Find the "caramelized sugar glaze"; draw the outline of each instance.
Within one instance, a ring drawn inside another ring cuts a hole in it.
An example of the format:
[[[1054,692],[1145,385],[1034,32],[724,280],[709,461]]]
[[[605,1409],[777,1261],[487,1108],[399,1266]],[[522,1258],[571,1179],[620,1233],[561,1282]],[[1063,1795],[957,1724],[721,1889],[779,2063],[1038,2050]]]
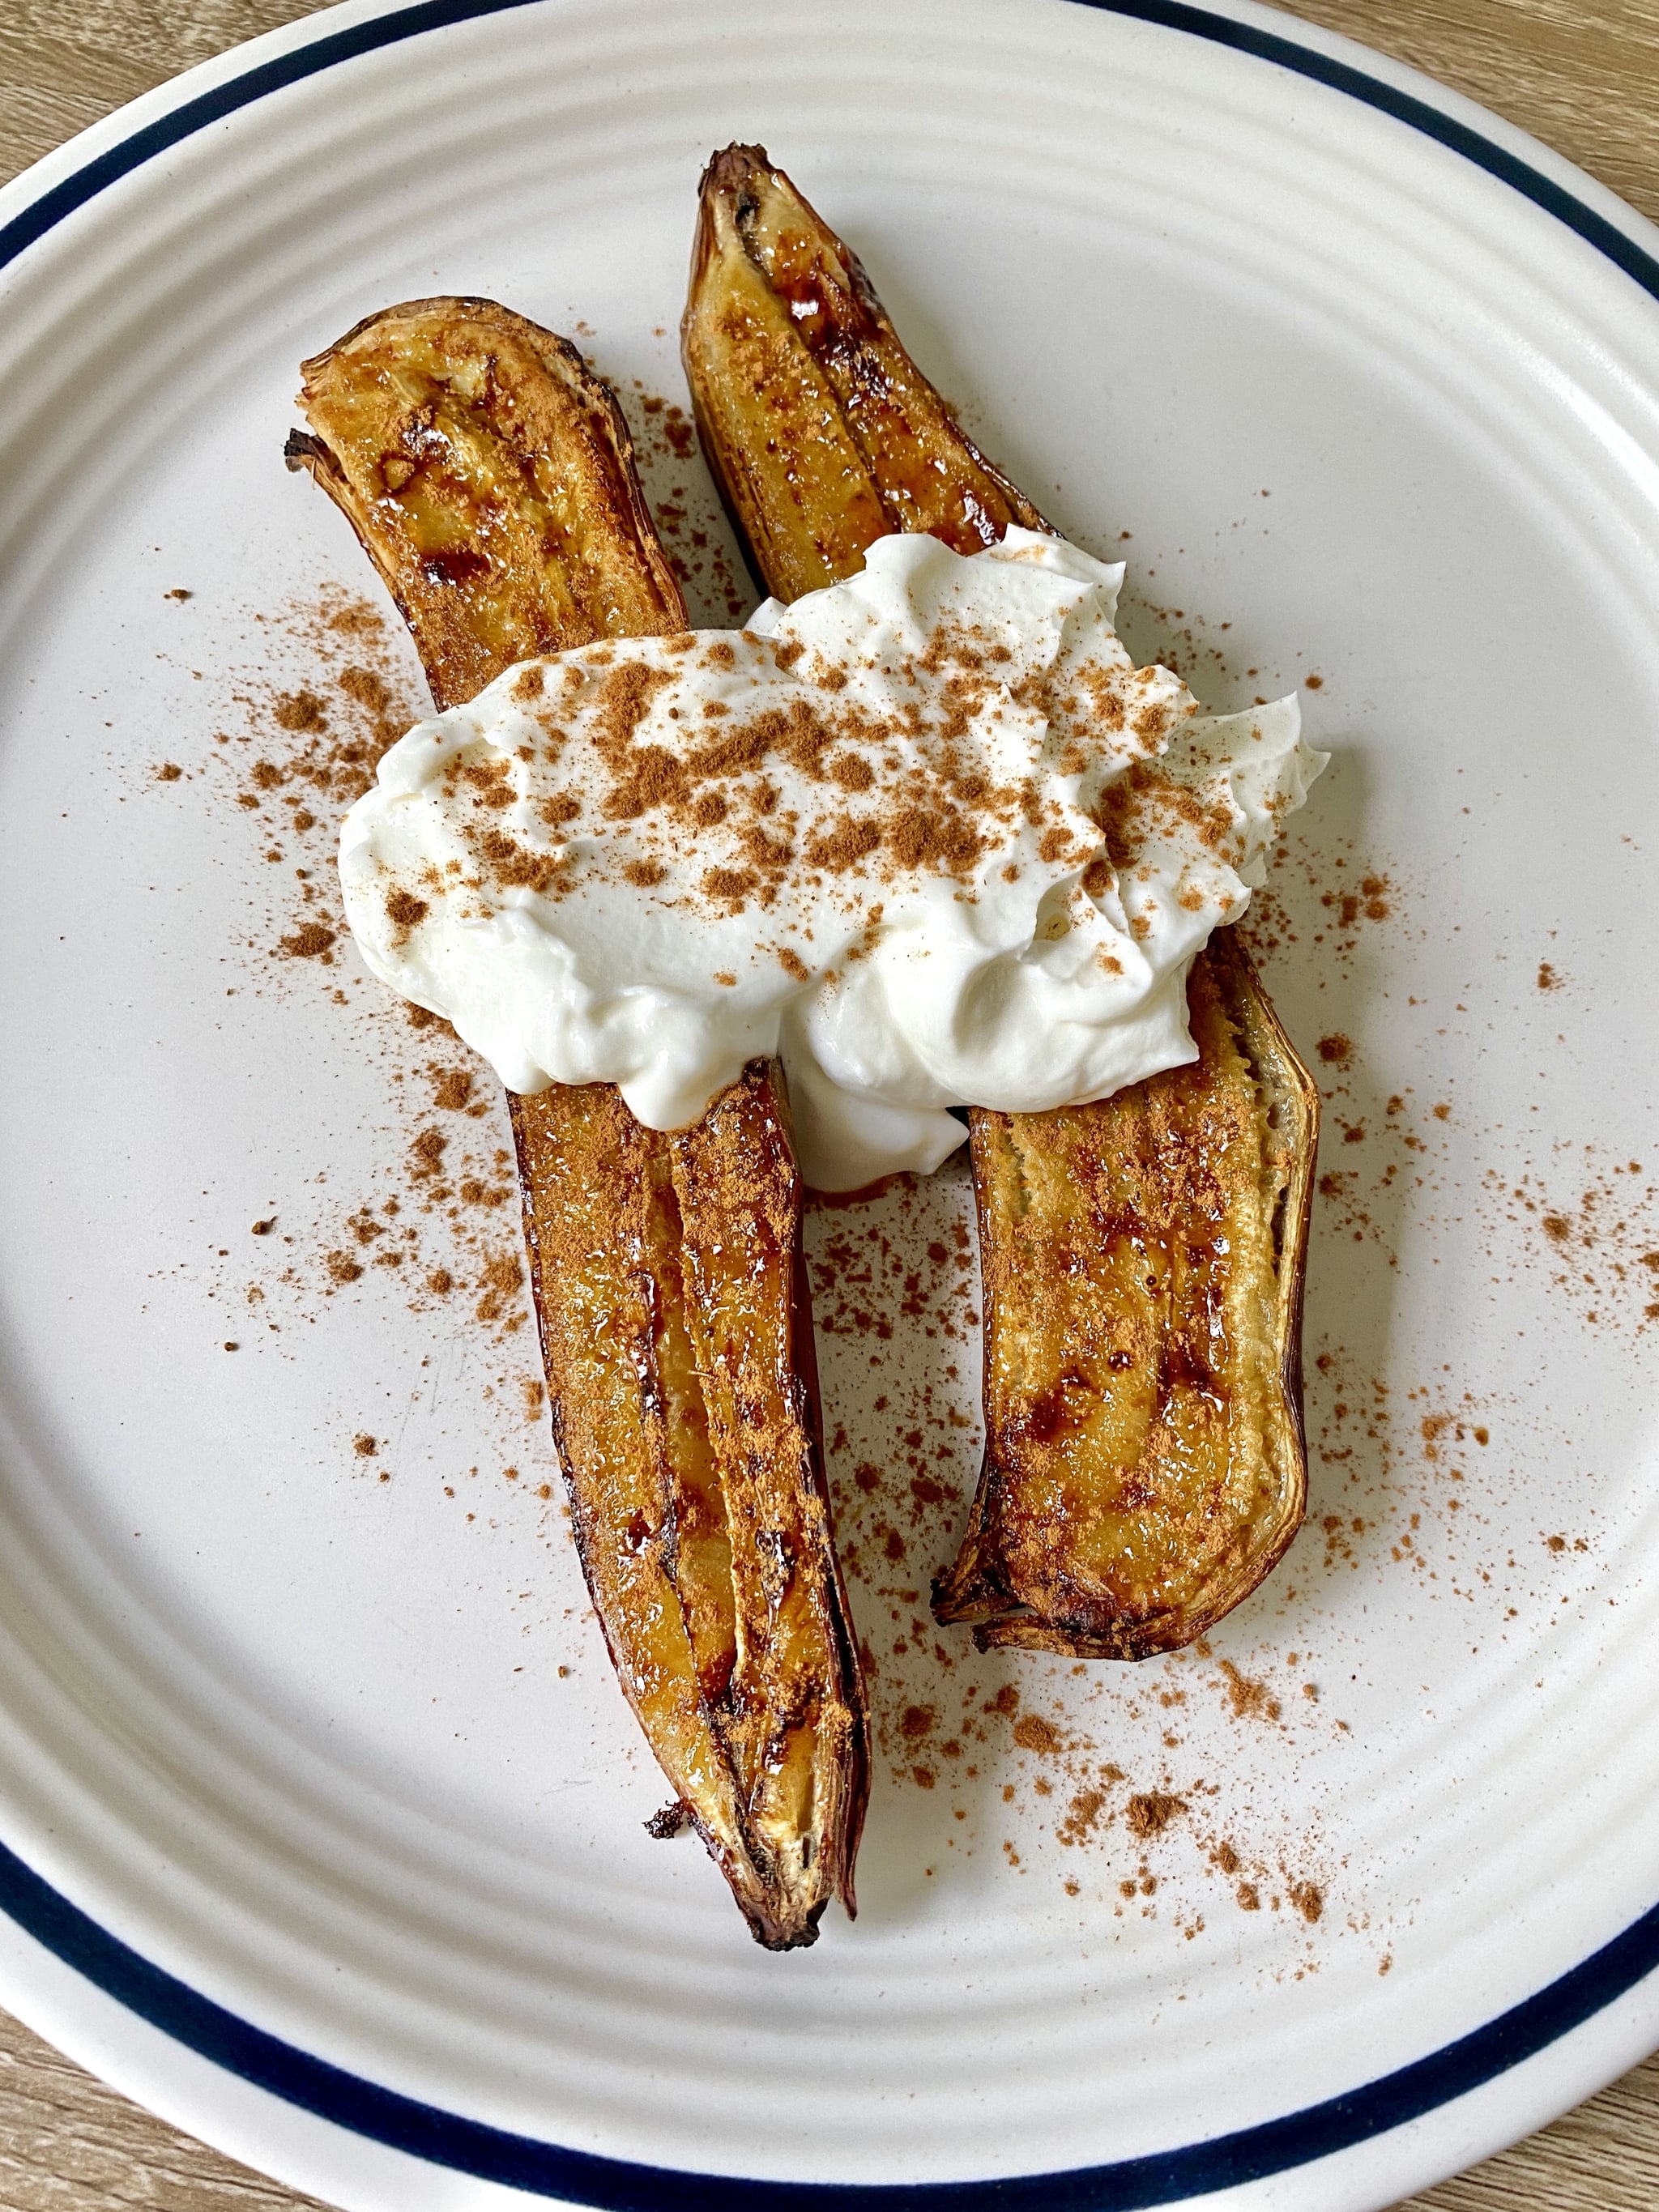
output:
[[[702,182],[682,345],[697,427],[723,498],[767,589],[786,602],[856,572],[872,540],[894,532],[928,532],[964,555],[999,542],[1011,523],[1044,531],[1043,517],[979,452],[902,346],[860,264],[757,147],[732,146],[713,157]]]

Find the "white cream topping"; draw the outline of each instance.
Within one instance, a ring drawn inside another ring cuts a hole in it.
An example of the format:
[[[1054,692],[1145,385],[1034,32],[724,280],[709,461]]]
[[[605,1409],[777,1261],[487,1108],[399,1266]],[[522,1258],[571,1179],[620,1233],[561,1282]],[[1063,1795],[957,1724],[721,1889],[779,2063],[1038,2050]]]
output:
[[[963,558],[927,536],[893,536],[871,546],[861,574],[784,607],[769,600],[742,630],[606,641],[510,670],[470,704],[419,724],[391,749],[343,824],[339,862],[349,922],[371,971],[400,994],[445,1016],[514,1091],[611,1080],[640,1120],[659,1129],[689,1126],[751,1058],[781,1052],[788,1076],[803,1174],[816,1188],[849,1190],[900,1168],[931,1171],[964,1136],[952,1104],[1029,1112],[1096,1098],[1195,1056],[1185,1021],[1185,973],[1212,928],[1241,915],[1283,817],[1300,805],[1327,757],[1303,744],[1294,697],[1234,715],[1203,715],[1174,673],[1133,666],[1112,627],[1121,572],[1064,542],[1015,528],[998,547]]]

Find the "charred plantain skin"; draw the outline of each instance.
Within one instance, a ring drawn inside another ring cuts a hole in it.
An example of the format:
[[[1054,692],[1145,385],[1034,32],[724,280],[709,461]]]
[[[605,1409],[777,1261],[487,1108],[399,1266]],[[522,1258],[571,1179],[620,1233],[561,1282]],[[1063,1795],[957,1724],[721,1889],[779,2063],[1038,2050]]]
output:
[[[532,1283],[552,1416],[585,1576],[622,1686],[683,1809],[726,1879],[758,1942],[776,1950],[811,1944],[831,1895],[854,1911],[853,1871],[868,1787],[867,1723],[823,1482],[811,1319],[800,1248],[801,1196],[781,1069],[757,1060],[690,1131],[660,1133],[637,1122],[612,1085],[560,1086],[511,1098]],[[682,632],[686,611],[639,487],[628,429],[612,395],[569,343],[490,301],[449,298],[410,302],[370,318],[302,368],[307,432],[289,437],[289,465],[308,471],[341,508],[406,617],[439,705],[462,703],[515,661],[616,635]]]
[[[712,157],[703,178],[681,345],[697,427],[723,497],[757,573],[779,598],[790,600],[856,573],[872,539],[896,532],[929,532],[964,554],[998,543],[1010,524],[1046,529],[1039,513],[979,452],[904,349],[859,261],[758,147],[733,145]]]
[[[970,1114],[986,1315],[984,1467],[958,1559],[934,1584],[933,1613],[941,1622],[975,1622],[977,1644],[1132,1660],[1180,1647],[1203,1634],[1259,1584],[1293,1539],[1306,1505],[1300,1350],[1304,1267],[1318,1121],[1317,1088],[1293,1051],[1234,932],[1222,931],[1193,965],[1188,1012],[1200,1057],[1092,1105],[1033,1116]]]
[[[973,1622],[977,1643],[1130,1660],[1189,1644],[1253,1591],[1292,1540],[1306,1505],[1300,1350],[1303,1284],[1318,1115],[1317,1088],[1292,1049],[1234,932],[1224,930],[1194,965],[1188,999],[1200,1060],[1097,1103],[1036,1115],[970,1113],[985,1313],[987,1457],[959,1559],[935,1583],[933,1612],[941,1623]],[[784,599],[856,572],[873,537],[895,530],[929,530],[964,552],[999,540],[1009,525],[1048,526],[966,438],[903,351],[856,260],[758,148],[732,146],[713,158],[704,176],[682,349],[705,455],[766,586]]]

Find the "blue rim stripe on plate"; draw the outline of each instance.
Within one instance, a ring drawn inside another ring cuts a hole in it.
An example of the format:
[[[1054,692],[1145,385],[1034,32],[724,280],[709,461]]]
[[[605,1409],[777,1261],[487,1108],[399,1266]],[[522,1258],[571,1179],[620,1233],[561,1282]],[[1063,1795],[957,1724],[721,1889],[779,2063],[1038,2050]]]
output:
[[[1227,19],[1181,0],[1077,0],[1078,4],[1179,31],[1271,63],[1354,98],[1436,140],[1522,194],[1609,258],[1656,299],[1659,299],[1659,262],[1609,221],[1524,160],[1428,103],[1358,69],[1274,33]],[[404,9],[331,33],[226,82],[153,121],[50,188],[0,229],[0,269],[70,213],[125,174],[243,106],[337,64],[438,29],[537,3],[535,0],[421,0]]]
[[[1280,2173],[1378,2136],[1482,2086],[1578,2027],[1659,1967],[1659,1905],[1566,1974],[1479,2029],[1381,2079],[1278,2119],[1164,2153],[1060,2173],[940,2184],[800,2184],[702,2175],[585,2154],[494,2128],[391,2091],[284,2043],[199,1994],[115,1938],[0,1844],[0,1909],[52,1954],[156,2028],[241,2079],[334,2124],[433,2164],[534,2193],[622,2212],[957,2212],[974,2205],[1002,2212],[1142,2212]],[[1353,98],[1437,141],[1510,187],[1577,234],[1659,301],[1659,263],[1615,225],[1520,157],[1411,94],[1292,40],[1175,0],[1078,0],[1078,4],[1170,28],[1268,62]],[[47,190],[0,229],[0,269],[118,179],[238,109],[344,62],[437,29],[536,3],[534,0],[419,0],[417,4],[327,35],[233,78],[155,119]]]
[[[1424,2115],[1531,2057],[1595,2014],[1659,1965],[1659,1906],[1559,1980],[1476,2031],[1376,2081],[1279,2118],[1178,2149],[1070,2172],[977,2181],[911,2184],[785,2183],[689,2173],[573,2151],[457,2116],[351,2075],[252,2026],[141,1957],[0,1846],[0,1908],[60,1959],[159,2029],[247,2081],[334,2124],[397,2149],[489,2181],[616,2212],[961,2212],[972,2206],[1000,2212],[1139,2212],[1261,2179],[1351,2147]]]

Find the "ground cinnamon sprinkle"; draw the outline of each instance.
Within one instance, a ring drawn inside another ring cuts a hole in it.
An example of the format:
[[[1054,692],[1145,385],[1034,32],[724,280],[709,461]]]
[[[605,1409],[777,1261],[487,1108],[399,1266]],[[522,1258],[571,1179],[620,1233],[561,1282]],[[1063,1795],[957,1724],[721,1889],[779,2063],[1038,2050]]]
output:
[[[1229,1706],[1234,1717],[1279,1721],[1282,1710],[1279,1701],[1273,1696],[1265,1683],[1245,1677],[1231,1660],[1222,1660],[1218,1666],[1225,1680]]]
[[[349,1018],[341,1049],[385,1069],[388,1133],[381,1188],[343,1203],[325,1180],[309,1182],[285,1196],[277,1218],[254,1223],[248,1253],[220,1255],[253,1273],[212,1284],[210,1297],[234,1299],[276,1336],[297,1322],[315,1322],[334,1300],[378,1296],[383,1285],[419,1311],[445,1307],[503,1346],[522,1344],[536,1366],[513,1188],[511,1136],[496,1079],[436,1015],[391,1000],[349,959],[333,860],[340,817],[371,780],[380,753],[427,709],[405,639],[380,611],[356,593],[330,584],[313,600],[253,621],[262,660],[232,678],[228,709],[197,763],[161,781],[185,781],[228,806],[249,838],[250,931],[243,947],[253,992],[319,986],[331,1018]],[[392,921],[412,927],[420,902],[406,896]]]
[[[1130,1797],[1125,1810],[1125,1822],[1133,1835],[1143,1840],[1163,1833],[1171,1822],[1188,1810],[1185,1799],[1168,1793],[1149,1792]]]
[[[1399,866],[1392,861],[1386,869],[1362,853],[1353,840],[1335,835],[1324,822],[1311,824],[1294,817],[1282,833],[1267,884],[1255,892],[1238,927],[1260,961],[1270,964],[1273,954],[1291,945],[1304,945],[1318,954],[1317,988],[1325,991],[1350,982],[1362,945],[1373,926],[1409,927],[1420,934],[1420,924],[1407,923]]]
[[[1013,1878],[1052,1881],[1085,1912],[1166,1919],[1182,1943],[1202,1936],[1204,1914],[1173,1899],[1222,1877],[1204,1826],[1216,1787],[1179,1768],[1187,1668],[1196,1665],[1227,1698],[1228,1679],[1211,1653],[1127,1669],[1033,1660],[976,1653],[961,1631],[940,1631],[927,1614],[927,1578],[954,1553],[979,1465],[980,1432],[956,1386],[975,1376],[979,1312],[965,1163],[958,1157],[927,1182],[898,1177],[870,1203],[817,1203],[806,1224],[826,1413],[829,1472],[837,1540],[860,1630],[877,1750],[891,1783],[910,1795],[919,1839],[933,1863],[991,1851]],[[1255,1883],[1262,1922],[1305,1930],[1311,1925],[1288,1899],[1291,1881],[1327,1886],[1313,1843],[1295,1852],[1245,1842],[1246,1807],[1229,1811],[1230,1904],[1240,1876]],[[1126,1759],[1106,1757],[1145,1706],[1160,1713],[1158,1764],[1128,1779]],[[1234,1724],[1260,1735],[1261,1714]]]
[[[1287,1894],[1292,1905],[1310,1924],[1316,1923],[1322,1917],[1324,1902],[1322,1891],[1317,1885],[1308,1881],[1296,1881],[1287,1887]]]
[[[707,474],[695,454],[695,430],[686,409],[635,380],[613,381],[634,437],[636,461],[647,497],[672,569],[685,594],[692,622],[696,627],[715,627],[744,618],[763,595],[750,579]]]
[[[1012,1732],[1014,1741],[1022,1747],[1046,1755],[1055,1753],[1063,1748],[1064,1740],[1059,1729],[1050,1722],[1036,1714],[1024,1714],[1016,1721]]]
[[[332,951],[338,933],[324,922],[305,922],[279,939],[273,951],[291,958],[319,958],[326,964],[331,964]]]
[[[927,1578],[953,1551],[977,1469],[980,1438],[971,1402],[981,1313],[961,1162],[927,1186],[899,1177],[873,1205],[815,1207],[808,1231],[823,1366],[860,1374],[867,1416],[826,1439],[837,1524],[864,1644],[879,1754],[927,1821],[930,1853],[992,1851],[1016,1879],[1052,1880],[1057,1895],[1092,1897],[1081,1909],[1164,1916],[1185,1942],[1202,1933],[1202,1915],[1171,1915],[1180,1882],[1228,1871],[1203,1843],[1213,1790],[1182,1762],[1179,1662],[1121,1672],[1018,1662],[973,1652],[960,1632],[939,1632],[927,1613]],[[202,775],[265,852],[270,915],[251,922],[246,973],[256,989],[313,990],[386,1072],[385,1168],[371,1190],[281,1189],[214,1288],[260,1314],[310,1320],[386,1289],[420,1310],[444,1310],[510,1351],[494,1401],[515,1420],[544,1424],[514,1198],[512,1141],[494,1079],[437,1017],[395,1006],[356,978],[339,920],[331,861],[339,813],[372,775],[376,744],[421,712],[400,641],[373,610],[340,592],[311,611],[306,667],[274,685],[250,677],[216,752],[166,782]],[[1281,1880],[1232,1807],[1231,1875],[1308,1927],[1329,1925],[1325,1878],[1311,1879],[1299,1851]],[[903,835],[951,865],[975,835],[975,795],[951,794],[953,808],[899,817]],[[1113,1717],[1164,1698],[1163,1729],[1133,1757],[1134,1782],[1102,1754],[1118,1742]],[[368,1482],[389,1478],[384,1439],[345,1424],[340,1449]],[[491,1477],[513,1493],[547,1494],[523,1451]],[[858,776],[832,744],[819,747],[828,787],[857,793]],[[1243,1717],[1279,1718],[1279,1699],[1233,1667],[1236,1680],[1266,1699]],[[1006,1796],[1026,1823],[1016,1842],[993,1831]],[[750,860],[757,872],[791,865],[781,839]],[[476,1501],[478,1479],[457,1474],[451,1488]],[[852,1393],[826,1385],[825,1407],[851,1403]]]
[[[1096,1835],[1102,1814],[1109,1803],[1106,1791],[1098,1788],[1085,1788],[1076,1792],[1068,1803],[1065,1815],[1056,1829],[1057,1838],[1064,1846],[1075,1847],[1088,1844]]]
[[[201,763],[164,781],[195,776],[246,816],[260,851],[249,869],[252,904],[272,909],[266,949],[283,960],[333,969],[344,927],[333,866],[339,821],[348,806],[369,786],[379,756],[428,708],[421,687],[406,665],[406,650],[376,607],[356,593],[329,584],[310,605],[289,604],[271,617],[256,617],[264,660],[232,678],[228,714]],[[297,684],[271,672],[299,659],[307,665],[307,675]]]
[[[768,641],[686,633],[659,641],[667,663],[643,664],[607,641],[564,657],[550,699],[544,671],[533,733],[514,742],[522,775],[503,757],[461,756],[442,770],[437,785],[468,854],[451,880],[428,870],[432,897],[466,901],[487,884],[498,893],[527,887],[557,902],[617,878],[682,908],[711,906],[723,920],[774,906],[786,885],[836,894],[841,919],[873,933],[884,886],[921,871],[969,885],[986,860],[1036,830],[1045,863],[1076,862],[1103,896],[1111,890],[1112,867],[1098,853],[1101,835],[1122,866],[1139,866],[1146,837],[1180,824],[1217,853],[1239,858],[1230,807],[1205,801],[1153,758],[1137,759],[1101,803],[1099,825],[1081,823],[1030,775],[1003,784],[961,742],[980,714],[1003,712],[1007,646],[967,624],[939,622],[927,647],[889,672],[902,690],[908,677],[915,696],[878,711],[849,696],[846,671]],[[1098,667],[1087,680],[1127,702],[1121,719],[1151,752],[1179,717],[1161,670]],[[690,663],[695,671],[793,669],[795,693],[763,706],[741,686],[730,696],[662,696]],[[519,799],[556,830],[585,810],[572,791],[592,777],[592,835],[528,846],[490,817]],[[1015,701],[1048,714],[1077,711],[1073,692],[1050,697],[1048,674],[1012,686]],[[1203,905],[1202,890],[1187,884],[1175,894],[1188,908]],[[1149,914],[1138,910],[1132,927],[1145,933]]]
[[[402,888],[392,890],[386,896],[386,906],[388,917],[401,931],[407,932],[420,923],[429,911],[428,904]]]

